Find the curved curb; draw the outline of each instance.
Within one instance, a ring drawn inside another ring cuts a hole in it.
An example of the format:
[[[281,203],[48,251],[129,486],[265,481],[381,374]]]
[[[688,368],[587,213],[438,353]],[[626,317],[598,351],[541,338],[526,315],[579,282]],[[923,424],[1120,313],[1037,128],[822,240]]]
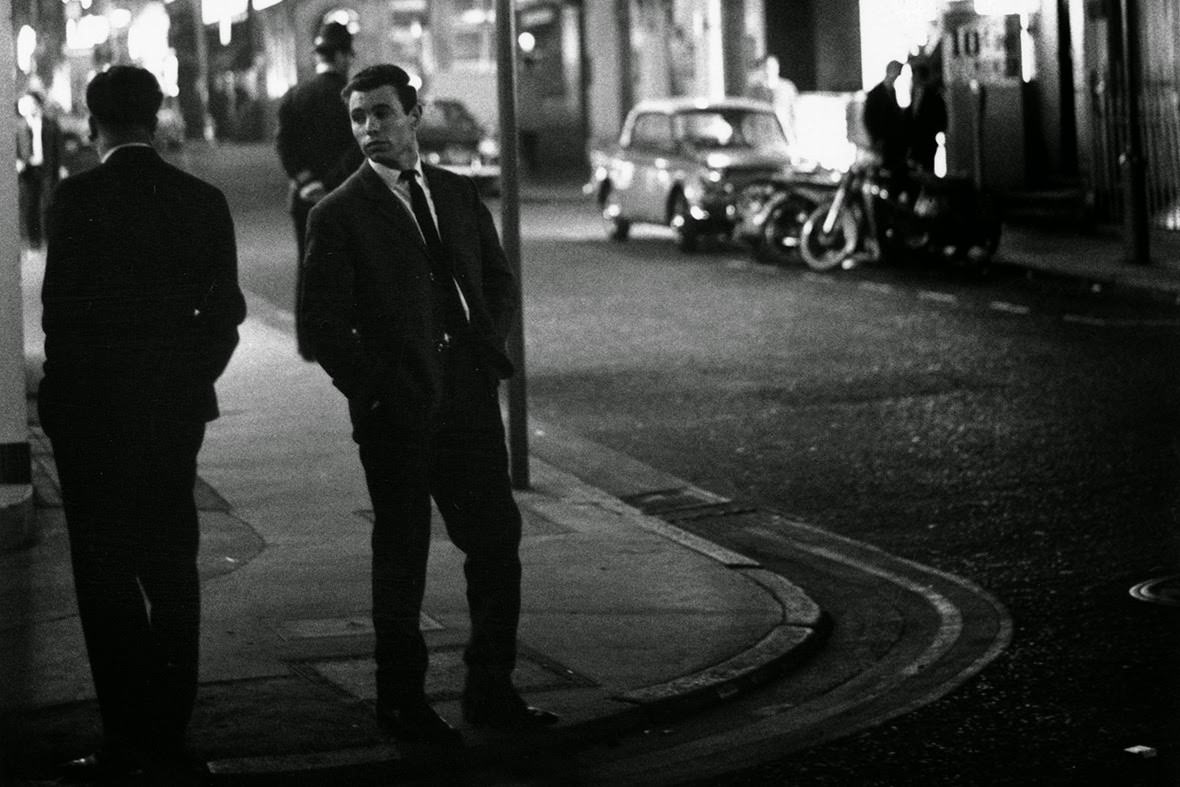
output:
[[[781,620],[754,645],[725,661],[701,671],[619,695],[618,700],[639,705],[647,715],[659,719],[700,710],[767,682],[812,654],[825,639],[831,628],[830,620],[813,600],[799,588],[778,574],[757,567],[739,569],[746,577],[760,585],[777,601],[782,612]]]
[[[590,739],[610,737],[716,705],[774,678],[806,659],[822,644],[831,628],[830,620],[810,597],[794,584],[754,562],[652,517],[641,517],[647,527],[728,565],[769,594],[780,607],[780,619],[758,642],[722,662],[698,672],[607,698],[620,704],[616,710],[556,728],[508,737],[474,736],[458,751],[442,751],[426,746],[382,744],[315,753],[228,758],[205,763],[212,775],[239,781],[273,780],[296,773],[343,776],[375,772],[392,774],[415,770],[443,761],[453,768],[474,764],[515,751],[527,751],[570,744],[583,745]]]

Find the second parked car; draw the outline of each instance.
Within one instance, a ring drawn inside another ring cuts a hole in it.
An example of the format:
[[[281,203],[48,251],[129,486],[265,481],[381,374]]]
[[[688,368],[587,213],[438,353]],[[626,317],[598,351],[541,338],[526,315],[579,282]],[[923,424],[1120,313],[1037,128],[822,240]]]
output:
[[[735,200],[742,188],[754,181],[790,170],[791,159],[783,129],[771,106],[760,102],[737,98],[710,101],[682,98],[641,101],[627,114],[617,145],[591,153],[592,178],[586,190],[593,194],[609,225],[610,237],[625,241],[634,222],[671,225],[682,250],[693,251],[704,234],[731,234],[736,220]]]

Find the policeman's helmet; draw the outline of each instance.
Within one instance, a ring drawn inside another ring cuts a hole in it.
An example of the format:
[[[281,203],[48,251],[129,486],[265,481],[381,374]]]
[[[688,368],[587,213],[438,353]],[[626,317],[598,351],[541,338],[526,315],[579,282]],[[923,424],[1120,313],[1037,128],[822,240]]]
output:
[[[322,26],[314,41],[314,49],[318,53],[327,55],[339,52],[351,55],[353,51],[352,43],[353,37],[346,25],[336,22],[328,22]]]

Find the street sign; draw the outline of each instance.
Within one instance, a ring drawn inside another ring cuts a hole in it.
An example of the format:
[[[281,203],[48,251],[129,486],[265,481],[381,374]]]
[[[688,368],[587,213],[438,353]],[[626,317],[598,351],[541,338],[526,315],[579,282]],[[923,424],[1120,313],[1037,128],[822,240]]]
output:
[[[974,81],[984,84],[1007,84],[1021,80],[1021,24],[1019,14],[1002,16],[975,16],[946,31],[943,36],[944,81],[948,84],[962,84]]]

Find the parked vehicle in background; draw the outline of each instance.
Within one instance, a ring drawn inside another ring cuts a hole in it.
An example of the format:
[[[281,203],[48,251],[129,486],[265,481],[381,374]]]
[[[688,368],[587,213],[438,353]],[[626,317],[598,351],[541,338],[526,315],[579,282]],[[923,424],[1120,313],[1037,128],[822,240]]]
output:
[[[772,177],[756,180],[741,190],[736,201],[736,221],[733,237],[748,244],[755,259],[775,264],[800,262],[800,234],[805,221],[819,205],[830,200],[841,178],[841,173],[819,167],[803,168],[796,167]]]
[[[735,201],[743,188],[754,181],[790,170],[791,158],[784,132],[770,104],[739,98],[716,100],[676,98],[641,101],[626,116],[617,143],[607,149],[591,150],[591,180],[583,190],[594,197],[608,224],[609,238],[626,241],[633,223],[671,225],[681,250],[694,251],[703,235],[731,235],[737,220]]]
[[[499,144],[494,135],[484,128],[462,102],[454,99],[442,98],[424,101],[423,115],[418,131],[419,152],[424,161],[474,179],[485,194],[498,194],[500,190]]]

